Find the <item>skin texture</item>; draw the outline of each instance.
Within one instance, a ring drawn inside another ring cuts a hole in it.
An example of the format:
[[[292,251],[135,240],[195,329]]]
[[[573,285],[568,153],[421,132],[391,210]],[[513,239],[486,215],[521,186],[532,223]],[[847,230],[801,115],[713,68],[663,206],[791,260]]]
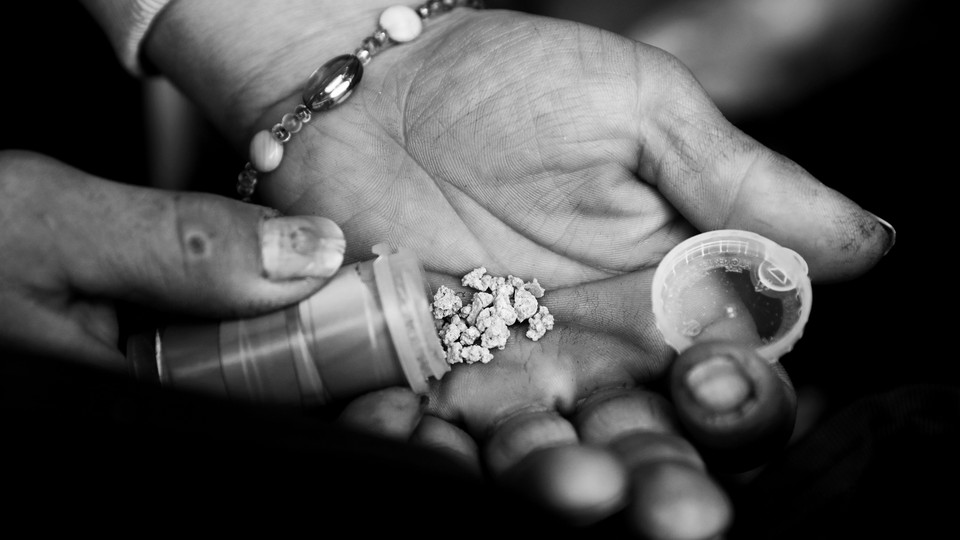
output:
[[[675,418],[689,414],[643,387],[665,376],[673,358],[653,326],[648,297],[654,267],[671,247],[700,229],[741,228],[764,234],[804,255],[816,280],[849,279],[869,269],[888,246],[889,237],[869,213],[727,123],[683,65],[662,51],[591,27],[510,12],[460,9],[429,22],[418,40],[383,51],[367,66],[360,86],[342,106],[319,115],[288,143],[282,165],[259,184],[260,199],[285,213],[325,215],[344,228],[348,260],[369,258],[371,245],[384,241],[416,251],[435,285],[458,285],[459,276],[482,264],[493,274],[538,278],[548,291],[542,300],[556,317],[557,327],[535,343],[516,333],[490,364],[457,366],[432,388],[423,411],[397,406],[396,398],[362,398],[362,407],[349,407],[343,423],[392,437],[400,436],[392,426],[418,426],[409,433],[414,442],[450,449],[496,481],[524,488],[531,498],[576,523],[590,523],[622,510],[631,529],[651,537],[695,538],[711,536],[725,529],[733,512],[719,488],[694,489],[690,486],[715,486],[701,460],[675,465],[688,436]],[[157,64],[202,104],[230,103],[230,116],[214,105],[209,110],[241,148],[257,129],[266,129],[297,104],[302,77],[327,58],[355,48],[359,37],[368,33],[379,9],[375,2],[350,14],[335,11],[340,31],[306,35],[311,46],[287,40],[270,56],[277,27],[254,49],[248,37],[206,67],[202,56],[171,60],[172,43],[200,42],[215,22],[192,3],[175,4],[147,46]],[[591,472],[620,478],[586,497],[571,478]],[[774,411],[774,435],[792,424],[792,409]],[[637,434],[661,437],[662,445],[621,443]],[[190,73],[199,67],[217,75],[200,85]],[[296,20],[300,4],[292,1],[286,21]],[[260,34],[261,24],[242,29]],[[709,448],[710,435],[697,442]],[[230,91],[226,102],[217,89]]]
[[[690,486],[713,484],[702,465],[678,467],[662,455],[638,470],[624,465],[612,491],[597,490],[592,498],[557,486],[578,485],[563,479],[593,469],[601,476],[613,470],[588,447],[593,423],[610,416],[600,449],[638,431],[658,433],[672,441],[683,439],[680,428],[645,425],[657,413],[642,386],[663,377],[673,357],[653,327],[648,300],[652,271],[664,252],[699,229],[742,228],[765,234],[805,255],[816,280],[848,279],[863,272],[879,258],[889,239],[874,219],[852,202],[810,177],[800,166],[768,150],[724,120],[683,66],[661,51],[589,27],[507,12],[474,13],[464,9],[436,20],[418,41],[385,51],[368,66],[361,85],[349,101],[310,124],[289,143],[283,165],[262,183],[261,197],[286,213],[315,213],[330,217],[344,228],[350,259],[368,258],[370,245],[383,241],[415,250],[436,284],[452,285],[468,270],[483,265],[493,274],[537,277],[549,292],[542,300],[557,318],[557,327],[536,344],[516,333],[490,364],[457,367],[432,388],[426,412],[434,425],[446,423],[436,444],[468,457],[479,448],[479,467],[497,481],[526,486],[532,497],[578,523],[589,523],[624,508],[631,528],[654,537],[697,538],[724,530],[731,516],[728,502],[715,487],[705,492]],[[378,425],[410,425],[408,414],[384,399],[382,408],[396,415],[391,423],[382,414],[350,415],[345,421],[362,429]],[[255,127],[266,127],[297,104],[296,92],[268,107]],[[577,422],[586,402],[612,388],[620,392],[587,421]],[[773,409],[775,442],[792,423],[792,409]],[[669,531],[674,511],[685,516],[677,530]],[[633,490],[648,478],[660,488]],[[664,509],[650,506],[666,492]],[[417,440],[429,443],[433,437],[420,431]],[[634,458],[613,454],[621,464]],[[296,49],[283,56],[292,64]],[[710,446],[710,434],[697,443]],[[743,442],[745,451],[758,440]]]
[[[279,219],[274,210],[208,195],[175,193],[139,188],[97,178],[45,156],[28,152],[0,151],[0,247],[6,255],[0,269],[0,299],[5,307],[0,314],[0,343],[44,356],[62,357],[125,372],[128,364],[118,347],[117,302],[149,306],[156,310],[221,318],[241,317],[277,309],[315,291],[338,269],[343,254],[343,236],[338,226],[329,219],[311,216],[295,220]],[[271,242],[269,230],[310,232],[310,237],[325,239],[306,246]],[[304,266],[303,261],[315,256],[317,264]],[[276,253],[290,254],[277,261]],[[267,223],[292,225],[275,228]]]
[[[726,122],[682,64],[662,51],[591,27],[510,12],[460,9],[431,21],[419,40],[384,51],[368,66],[361,85],[346,103],[317,117],[286,146],[282,166],[261,181],[259,201],[285,214],[323,216],[340,225],[346,242],[346,260],[369,259],[371,246],[384,241],[416,251],[435,285],[454,285],[465,272],[483,264],[492,274],[536,278],[548,290],[542,301],[556,317],[557,327],[535,343],[517,333],[489,365],[458,366],[432,387],[425,403],[401,388],[364,396],[346,409],[341,422],[365,431],[449,450],[494,481],[513,486],[576,524],[588,524],[622,511],[628,526],[645,537],[706,538],[724,531],[731,519],[730,503],[710,476],[701,452],[728,442],[723,433],[742,428],[737,421],[713,433],[692,421],[714,413],[651,388],[666,378],[675,358],[654,329],[648,291],[655,266],[671,247],[700,229],[741,228],[764,234],[804,255],[816,281],[851,279],[871,268],[891,242],[872,215]],[[245,2],[174,2],[160,17],[146,44],[149,59],[192,97],[240,150],[257,130],[268,128],[296,105],[302,80],[324,59],[353,50],[372,25],[383,2],[357,2],[349,12],[325,2]],[[40,275],[40,284],[64,298],[96,297],[82,321],[110,322],[109,298],[127,298],[146,303],[183,284],[135,265],[122,266],[118,275],[140,277],[147,291]],[[239,314],[270,309],[268,290],[238,280],[230,290],[183,290],[171,308],[197,312],[213,298],[233,298],[222,310]],[[744,377],[739,386],[790,396],[790,389],[768,364],[727,372]],[[756,438],[741,441],[746,450],[792,426],[792,408],[774,409]],[[276,303],[295,302],[323,283],[313,280],[290,285]],[[723,403],[723,412],[792,401],[788,397],[758,403],[752,398],[769,395],[746,390],[744,404]],[[204,208],[224,205],[259,219],[268,209],[212,198]],[[696,363],[720,355],[734,362],[748,362],[749,350],[697,352]],[[226,220],[209,226],[248,241],[257,235]],[[101,256],[65,253],[61,262],[110,260],[107,248]],[[8,235],[10,246],[36,255],[35,244]],[[124,192],[107,207],[121,208],[144,193]],[[261,276],[253,264],[234,270],[238,275]],[[585,490],[582,478],[610,478]],[[89,330],[100,336],[102,353],[111,336]],[[215,267],[199,275],[214,283]],[[99,223],[95,211],[77,217]],[[72,174],[61,168],[42,177]],[[92,192],[111,192],[98,182]],[[257,261],[247,252],[239,260]]]

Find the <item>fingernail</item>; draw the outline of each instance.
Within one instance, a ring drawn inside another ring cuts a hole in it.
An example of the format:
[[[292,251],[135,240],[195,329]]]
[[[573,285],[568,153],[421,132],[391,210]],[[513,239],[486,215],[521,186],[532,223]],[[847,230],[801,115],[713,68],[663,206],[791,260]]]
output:
[[[345,249],[345,240],[339,227],[329,219],[309,216],[295,216],[264,219],[261,234],[262,264],[264,273],[267,278],[274,281],[312,277],[330,277],[338,270],[342,263]]]
[[[734,360],[724,356],[717,356],[695,365],[686,375],[685,382],[693,397],[702,405],[717,412],[726,412],[741,406],[750,396],[752,392],[752,384]]]
[[[887,234],[887,244],[883,256],[889,253],[896,243],[896,230],[890,223],[883,219],[872,213],[868,212],[884,229]]]

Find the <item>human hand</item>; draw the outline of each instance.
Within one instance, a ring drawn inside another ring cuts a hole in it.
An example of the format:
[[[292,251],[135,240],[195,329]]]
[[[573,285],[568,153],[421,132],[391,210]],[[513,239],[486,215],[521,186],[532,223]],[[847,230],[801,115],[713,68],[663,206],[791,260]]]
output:
[[[878,221],[851,201],[816,181],[796,164],[770,151],[725,121],[684,67],[662,51],[589,27],[513,13],[458,10],[433,21],[417,41],[387,50],[368,65],[362,83],[348,102],[319,116],[286,145],[285,161],[257,187],[266,201],[282,210],[327,215],[343,226],[351,259],[367,258],[370,246],[383,241],[415,250],[436,283],[452,284],[468,270],[483,265],[493,274],[539,279],[549,291],[542,300],[556,317],[557,327],[536,343],[516,334],[490,364],[458,366],[434,388],[424,417],[409,394],[394,389],[363,397],[347,409],[344,422],[450,449],[501,480],[536,477],[546,481],[524,483],[545,503],[582,522],[595,521],[625,506],[638,532],[652,536],[699,537],[721,532],[730,517],[726,499],[697,461],[686,436],[708,451],[712,443],[695,435],[708,427],[679,429],[670,418],[691,418],[674,390],[675,414],[663,398],[643,387],[662,381],[673,359],[654,327],[648,298],[653,269],[668,250],[697,230],[735,228],[755,231],[799,252],[808,261],[814,281],[849,279],[869,269],[891,242]],[[297,104],[300,80],[319,64],[315,48],[285,47],[268,63],[251,59],[233,117],[211,110],[236,135],[266,128]],[[760,441],[783,441],[783,425],[791,424],[790,399],[728,401],[720,397],[720,407],[771,415],[752,441],[734,437],[745,451]],[[721,364],[720,374],[734,375],[755,399],[762,377],[776,395],[790,395],[778,379],[737,371]],[[635,470],[651,454],[663,481],[649,484]],[[655,444],[635,443],[665,434],[662,455]],[[737,383],[716,385],[736,396]],[[605,479],[586,490],[584,478]],[[690,465],[677,472],[672,457]],[[330,49],[327,58],[353,49]],[[677,481],[691,488],[672,491]],[[166,39],[160,31],[155,51]]]
[[[472,436],[432,413],[432,404],[424,407],[422,398],[403,388],[389,388],[355,399],[340,413],[339,422],[358,430],[431,448],[458,458],[468,470],[492,472],[497,483],[524,496],[575,530],[602,520],[646,538],[709,538],[723,530],[733,518],[729,499],[707,472],[736,473],[756,466],[785,443],[792,432],[797,397],[781,365],[770,363],[745,344],[704,340],[687,349],[674,362],[656,388],[606,387],[578,401],[575,411],[563,420],[555,411],[544,409],[524,410],[502,420],[482,451]]]
[[[280,217],[275,211],[207,194],[173,193],[116,183],[97,178],[48,157],[27,152],[7,151],[0,154],[0,250],[4,254],[0,272],[0,344],[7,350],[80,361],[123,372],[128,368],[118,345],[119,330],[115,303],[123,301],[181,316],[236,317],[263,313],[297,301],[318,289],[341,265],[344,243],[342,232],[331,220],[317,217]]]

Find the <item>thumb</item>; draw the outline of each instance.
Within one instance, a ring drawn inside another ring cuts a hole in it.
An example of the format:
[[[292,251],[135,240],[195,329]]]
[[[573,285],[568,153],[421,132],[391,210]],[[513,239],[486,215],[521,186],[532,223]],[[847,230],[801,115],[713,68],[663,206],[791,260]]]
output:
[[[639,167],[641,177],[654,184],[679,212],[700,231],[729,228],[748,230],[761,234],[800,253],[809,264],[812,278],[818,281],[848,279],[869,270],[892,246],[895,237],[892,227],[838,192],[821,183],[796,163],[762,145],[738,129],[725,119],[687,69],[675,59],[656,49],[638,44],[640,57],[655,56],[653,60],[665,67],[640,88],[642,115],[640,140],[644,141]],[[640,58],[649,64],[651,58]]]
[[[329,219],[311,216],[283,217],[272,210],[209,194],[170,192],[121,184],[93,177],[51,159],[25,154],[12,161],[15,165],[4,167],[7,183],[17,182],[16,206],[26,217],[17,227],[23,250],[47,252],[41,264],[52,267],[69,290],[83,296],[126,300],[144,305],[196,315],[218,317],[239,317],[270,310],[295,302],[319,288],[341,266],[345,244],[342,230]]]
[[[763,358],[749,345],[728,341],[715,340],[696,343],[676,357],[670,372],[670,393],[679,419],[689,438],[712,466],[731,471],[741,471],[761,464],[786,445],[793,430],[796,412],[796,398],[791,382],[779,362],[772,364]]]

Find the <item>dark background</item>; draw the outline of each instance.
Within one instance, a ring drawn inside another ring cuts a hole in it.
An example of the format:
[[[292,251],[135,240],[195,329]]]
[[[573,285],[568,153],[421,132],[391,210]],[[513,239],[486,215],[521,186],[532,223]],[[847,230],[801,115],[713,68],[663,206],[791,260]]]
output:
[[[868,274],[850,283],[814,286],[814,308],[803,339],[783,361],[800,392],[814,404],[812,430],[758,476],[751,488],[730,487],[741,505],[734,534],[801,538],[902,530],[923,531],[945,521],[956,498],[958,416],[957,385],[955,255],[949,235],[958,213],[955,195],[956,85],[953,81],[957,58],[945,2],[918,2],[891,34],[889,48],[853,74],[779,113],[739,124],[745,131],[897,227],[897,246]],[[287,522],[295,524],[315,520],[290,484],[314,493],[348,493],[330,502],[344,518],[366,515],[373,499],[378,513],[392,507],[388,497],[403,499],[414,484],[437,481],[439,487],[414,491],[423,498],[424,507],[395,509],[383,520],[367,520],[366,526],[436,522],[451,503],[440,492],[477,499],[484,488],[433,471],[421,456],[406,457],[396,449],[359,453],[363,440],[337,439],[294,418],[277,419],[187,398],[174,398],[53,361],[9,357],[2,363],[2,445],[16,457],[5,459],[6,490],[15,490],[28,508],[50,508],[57,501],[111,515],[158,516],[169,520],[220,501],[237,502],[251,520],[264,500],[255,494],[259,484],[304,513]],[[0,149],[19,148],[43,153],[106,179],[145,185],[152,176],[141,84],[120,68],[107,41],[76,2],[24,3],[2,15],[3,97]],[[200,127],[195,134],[207,158],[184,173],[187,184],[227,194],[241,159]],[[261,466],[272,461],[278,473],[295,474],[296,483],[270,478]],[[103,509],[90,500],[101,486],[113,492]],[[321,466],[329,458],[344,466]]]

